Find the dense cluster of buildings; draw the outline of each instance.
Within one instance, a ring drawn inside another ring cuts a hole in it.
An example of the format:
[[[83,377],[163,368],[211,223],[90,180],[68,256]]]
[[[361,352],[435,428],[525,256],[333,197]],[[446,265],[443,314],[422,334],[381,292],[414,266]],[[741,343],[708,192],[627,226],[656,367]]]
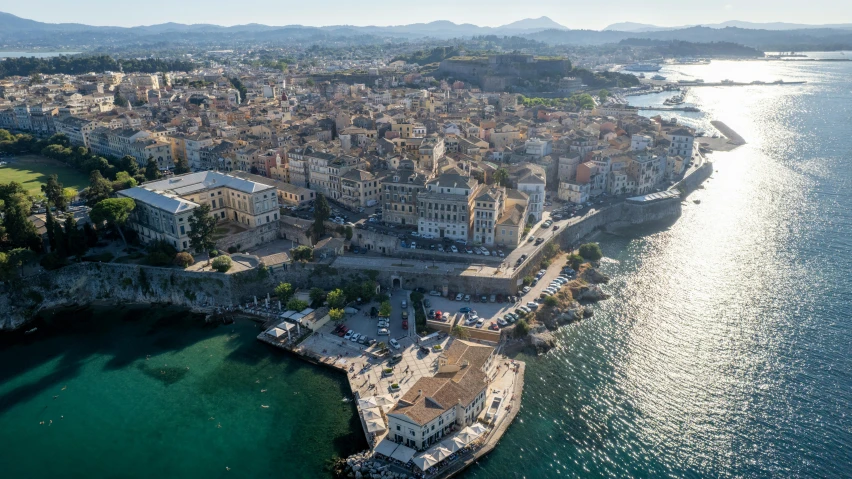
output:
[[[0,80],[0,128],[46,135],[63,132],[73,144],[107,157],[133,156],[143,165],[153,158],[166,179],[121,192],[150,207],[139,210],[136,221],[144,238],[165,238],[183,248],[186,237],[180,233],[181,219],[200,201],[212,200],[200,194],[215,194],[213,215],[251,227],[277,217],[277,206],[304,206],[320,194],[347,209],[379,208],[385,222],[414,227],[419,234],[492,245],[516,246],[529,223],[540,221],[548,196],[580,204],[600,195],[643,194],[659,188],[681,175],[694,154],[694,131],[666,120],[640,116],[630,109],[611,105],[578,112],[543,106],[524,108],[513,94],[483,91],[459,81],[449,83],[422,76],[399,62],[391,68],[371,70],[369,75],[314,80],[306,69],[279,70],[221,66],[194,71],[157,74],[96,73],[76,76],[57,75]],[[192,175],[173,178],[172,169],[185,159]],[[576,79],[564,78],[559,87],[573,91],[578,87]],[[239,78],[240,91],[229,78]]]

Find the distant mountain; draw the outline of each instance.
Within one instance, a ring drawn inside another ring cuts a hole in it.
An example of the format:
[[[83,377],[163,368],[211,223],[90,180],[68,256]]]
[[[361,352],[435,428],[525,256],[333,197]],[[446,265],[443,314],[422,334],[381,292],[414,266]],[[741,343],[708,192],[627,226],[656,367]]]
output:
[[[535,19],[524,19],[507,24],[496,28],[500,30],[546,30],[550,29],[567,30],[568,28],[554,21],[547,16],[543,16]]]
[[[672,27],[666,27],[640,23],[628,22],[615,23],[604,28],[605,31],[640,32],[669,31],[690,28],[696,26],[701,26],[718,29],[732,27],[745,29],[781,31],[791,30],[814,29],[852,29],[852,24],[839,24],[821,25],[801,24],[778,22],[760,23],[733,20],[714,24],[691,25]]]

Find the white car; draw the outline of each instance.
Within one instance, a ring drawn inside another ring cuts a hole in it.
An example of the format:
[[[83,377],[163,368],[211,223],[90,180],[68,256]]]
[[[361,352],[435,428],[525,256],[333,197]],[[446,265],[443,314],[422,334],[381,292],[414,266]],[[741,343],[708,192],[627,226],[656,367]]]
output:
[[[392,348],[399,350],[401,347],[397,340],[393,338],[392,338],[388,341]]]
[[[458,249],[455,245],[451,245],[450,248],[451,252],[456,253],[458,253]]]
[[[487,249],[483,248],[481,250],[483,255],[486,256],[490,256],[490,253]]]
[[[412,249],[416,249],[417,245],[416,246],[416,242],[412,241],[410,244],[410,248]]]
[[[350,341],[355,342],[357,342],[359,338],[360,340],[361,335],[359,333],[355,333],[350,337]]]
[[[378,327],[383,328],[388,328],[389,326],[389,321],[385,320],[380,320],[377,325]]]
[[[525,306],[530,309],[533,310],[534,310],[538,309],[539,305],[538,303],[534,302],[530,301],[532,302],[528,302]]]
[[[508,323],[505,319],[501,318],[499,318],[497,319],[497,323],[500,327],[504,327],[508,325]]]
[[[482,327],[484,324],[484,319],[482,318],[478,318],[476,321],[476,328],[482,328]]]
[[[531,288],[528,286],[524,286],[522,289],[522,293],[525,294],[529,292]]]
[[[401,305],[402,308],[405,309],[408,307],[407,300],[402,300]]]
[[[416,237],[420,237],[420,234],[417,232],[413,232],[409,234],[411,235],[409,236]]]
[[[465,295],[463,299],[463,301],[468,302],[470,302],[471,298],[470,295]]]
[[[386,336],[390,334],[389,333],[388,329],[384,328],[379,328],[377,332],[377,335],[382,336],[382,335]]]
[[[464,295],[461,293],[457,293],[456,297],[455,298],[456,301],[461,301],[463,299]]]
[[[441,296],[441,293],[435,290],[433,290],[429,292],[430,297],[431,296]]]
[[[438,245],[437,247],[437,251],[442,252],[443,254],[444,250],[443,245]]]
[[[344,336],[344,340],[347,340],[351,339],[354,334],[355,334],[353,330],[350,330],[346,332]]]

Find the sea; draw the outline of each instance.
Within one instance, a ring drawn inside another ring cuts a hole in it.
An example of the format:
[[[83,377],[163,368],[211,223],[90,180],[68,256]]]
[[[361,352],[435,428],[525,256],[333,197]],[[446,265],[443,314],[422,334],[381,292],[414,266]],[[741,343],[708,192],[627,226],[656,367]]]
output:
[[[700,113],[661,112],[713,135],[712,119],[726,123],[749,143],[735,150],[710,154],[715,170],[710,180],[684,202],[682,217],[675,222],[597,236],[605,256],[600,268],[613,279],[605,288],[613,297],[594,306],[594,316],[559,330],[557,348],[540,357],[528,357],[522,409],[495,451],[461,475],[466,478],[852,478],[852,145],[852,82],[852,62],[714,61],[708,65],[666,66],[660,73],[670,78],[701,78],[707,81],[807,81],[803,84],[689,88],[685,99]],[[207,326],[179,311],[131,308],[86,310],[49,317],[36,333],[0,342],[0,469],[7,478],[88,477],[328,477],[327,460],[366,447],[342,376],[291,358],[256,341],[254,323]],[[658,106],[672,93],[630,98],[635,105]]]

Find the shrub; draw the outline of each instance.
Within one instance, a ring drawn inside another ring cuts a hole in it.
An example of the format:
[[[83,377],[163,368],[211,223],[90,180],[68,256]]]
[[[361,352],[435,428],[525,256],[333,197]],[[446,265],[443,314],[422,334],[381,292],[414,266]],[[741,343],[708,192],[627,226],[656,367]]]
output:
[[[317,287],[313,287],[309,292],[309,296],[312,303],[316,306],[320,306],[325,301],[326,295],[325,291],[322,289]]]
[[[544,300],[544,305],[548,306],[549,307],[553,307],[557,306],[558,302],[557,298],[553,296],[547,296]]]
[[[329,311],[329,315],[331,320],[337,322],[342,321],[345,317],[345,313],[343,309],[336,308]]]
[[[234,246],[229,246],[227,250],[229,254],[233,254],[237,252],[239,250]]]
[[[592,261],[596,261],[600,260],[603,256],[602,252],[598,244],[594,243],[587,243],[580,246],[578,251],[580,255],[587,260]]]
[[[148,264],[154,266],[164,266],[172,264],[172,257],[161,251],[154,251],[148,255],[147,260]]]
[[[212,250],[209,252],[209,256],[211,259],[216,257],[219,256],[219,251],[217,250]]]
[[[213,260],[211,264],[213,269],[218,272],[223,273],[227,272],[232,266],[232,262],[229,256],[218,256]]]
[[[54,270],[60,268],[65,265],[64,259],[60,258],[56,252],[51,252],[43,257],[40,261],[40,265],[47,270]]]
[[[286,307],[289,310],[297,311],[301,311],[307,308],[308,304],[304,301],[296,298],[294,298],[287,302]]]
[[[290,250],[290,255],[294,261],[311,261],[313,258],[313,249],[307,246],[299,246]]]
[[[520,338],[528,335],[529,331],[529,325],[525,319],[521,319],[516,323],[514,332],[515,336]]]
[[[572,269],[577,270],[584,261],[584,258],[578,254],[572,253],[567,258],[567,263]]]
[[[184,251],[182,252],[178,252],[175,256],[174,260],[174,264],[183,268],[186,268],[194,263],[194,259],[190,253]]]
[[[339,289],[336,289],[328,293],[326,300],[327,299],[330,308],[338,309],[343,307],[346,302],[346,297],[343,291]]]
[[[551,260],[543,260],[540,265],[541,269],[547,269],[552,264]]]
[[[528,286],[532,283],[533,279],[533,277],[529,275],[528,275],[523,278],[523,284],[524,286]]]

